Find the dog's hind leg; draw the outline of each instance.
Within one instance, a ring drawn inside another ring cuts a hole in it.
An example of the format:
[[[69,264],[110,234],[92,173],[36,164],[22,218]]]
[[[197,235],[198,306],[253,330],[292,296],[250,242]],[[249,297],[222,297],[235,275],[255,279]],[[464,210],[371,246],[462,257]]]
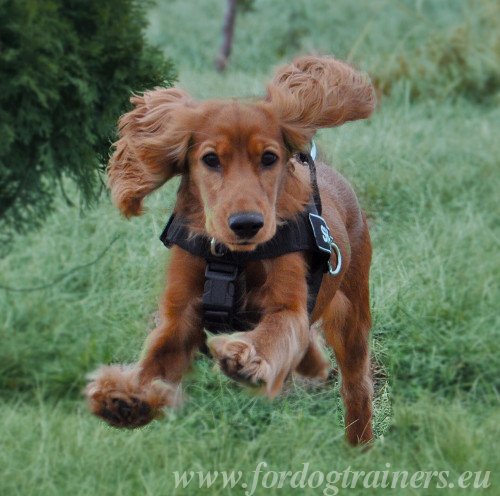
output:
[[[373,388],[370,367],[368,336],[371,324],[368,300],[368,292],[366,287],[366,291],[362,290],[356,301],[349,299],[340,289],[336,294],[330,305],[323,315],[323,325],[326,341],[333,348],[341,374],[342,382],[341,393],[346,407],[345,420],[347,439],[352,444],[366,443],[372,439],[372,402]]]
[[[179,385],[183,375],[189,368],[196,350],[203,344],[205,339],[199,315],[196,309],[203,286],[203,263],[174,247],[168,277],[169,284],[165,294],[159,326],[149,335],[142,359],[136,364],[127,366],[119,365],[103,366],[93,374],[85,392],[89,406],[92,412],[114,426],[121,427],[136,427],[141,426],[162,415],[164,407],[176,405],[180,400]]]
[[[325,380],[328,378],[331,367],[330,362],[326,356],[319,341],[316,329],[313,326],[310,330],[309,344],[306,353],[297,367],[295,371],[306,377],[317,379]]]

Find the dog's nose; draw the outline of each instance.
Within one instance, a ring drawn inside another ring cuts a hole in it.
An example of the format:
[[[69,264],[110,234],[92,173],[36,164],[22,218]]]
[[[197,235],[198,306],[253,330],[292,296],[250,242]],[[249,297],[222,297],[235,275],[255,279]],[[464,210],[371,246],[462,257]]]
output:
[[[238,237],[244,239],[249,239],[256,235],[259,230],[263,227],[264,223],[263,216],[257,212],[242,212],[231,215],[228,220],[229,226]]]

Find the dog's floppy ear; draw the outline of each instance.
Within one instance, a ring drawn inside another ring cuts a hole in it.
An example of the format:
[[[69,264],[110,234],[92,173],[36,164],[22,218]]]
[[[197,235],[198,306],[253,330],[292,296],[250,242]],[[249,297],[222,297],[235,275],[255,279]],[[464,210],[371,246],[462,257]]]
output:
[[[331,57],[304,56],[296,59],[291,63],[279,69],[268,87],[267,98],[277,113],[282,123],[287,144],[296,151],[302,149],[312,138],[317,129],[338,126],[348,121],[366,118],[373,112],[375,105],[375,95],[373,87],[368,77],[358,72],[346,63]]]
[[[135,108],[121,117],[119,121],[119,138],[114,145],[115,150],[110,160],[108,171],[108,181],[114,202],[125,216],[141,215],[142,211],[142,202],[144,197],[159,187],[176,174],[181,174],[186,155],[190,136],[188,120],[195,104],[186,92],[175,88],[157,88],[140,95],[135,95],[130,99]]]

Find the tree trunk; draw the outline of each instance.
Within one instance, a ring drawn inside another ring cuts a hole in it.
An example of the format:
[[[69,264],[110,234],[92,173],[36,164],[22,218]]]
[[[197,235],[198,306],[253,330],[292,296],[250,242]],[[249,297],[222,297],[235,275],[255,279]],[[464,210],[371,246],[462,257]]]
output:
[[[231,52],[232,46],[235,22],[236,18],[237,0],[227,0],[226,10],[224,16],[222,31],[223,38],[218,57],[216,58],[215,67],[217,71],[222,72],[225,70]]]

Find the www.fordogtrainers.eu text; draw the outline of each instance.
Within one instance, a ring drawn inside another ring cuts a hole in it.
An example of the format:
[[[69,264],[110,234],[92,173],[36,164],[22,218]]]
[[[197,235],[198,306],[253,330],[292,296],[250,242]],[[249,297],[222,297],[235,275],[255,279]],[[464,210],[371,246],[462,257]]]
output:
[[[305,488],[316,489],[322,489],[323,496],[336,496],[341,489],[354,488],[401,488],[422,489],[435,488],[439,489],[449,488],[479,490],[490,487],[490,471],[475,471],[469,470],[459,474],[453,474],[448,471],[433,470],[410,472],[402,470],[391,470],[391,464],[386,462],[384,470],[373,470],[369,471],[353,470],[350,466],[341,471],[334,471],[326,472],[312,469],[309,463],[304,463],[300,469],[295,471],[288,470],[282,471],[269,470],[267,462],[261,461],[256,466],[255,470],[246,472],[239,470],[205,471],[173,471],[175,488],[219,488],[224,489],[243,488],[245,496],[253,496],[257,490],[277,488],[286,488],[300,490]]]

